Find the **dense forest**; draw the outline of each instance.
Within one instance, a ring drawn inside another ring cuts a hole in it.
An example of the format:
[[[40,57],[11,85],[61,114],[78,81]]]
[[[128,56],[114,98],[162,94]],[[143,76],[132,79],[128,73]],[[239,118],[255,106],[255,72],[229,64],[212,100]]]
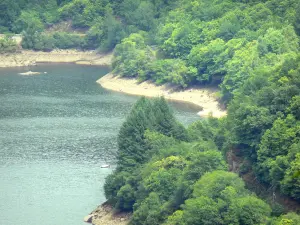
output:
[[[113,173],[107,177],[104,187],[106,196],[110,203],[114,205],[117,210],[126,211],[134,211],[130,224],[137,225],[144,225],[163,224],[167,225],[214,224],[234,224],[253,225],[258,224],[281,225],[291,224],[296,225],[300,223],[300,216],[292,212],[287,213],[284,207],[274,200],[269,201],[260,199],[252,192],[247,189],[244,182],[238,175],[252,169],[245,166],[237,173],[228,172],[229,167],[226,161],[226,152],[235,146],[231,140],[232,135],[228,129],[228,124],[232,122],[226,118],[221,119],[211,118],[198,121],[186,128],[176,121],[165,99],[161,98],[151,100],[142,98],[135,104],[119,132],[118,143],[117,167]],[[299,198],[293,194],[298,192],[299,172],[298,166],[299,148],[290,141],[290,153],[281,152],[281,156],[276,156],[275,163],[278,158],[290,163],[286,171],[281,170],[284,179],[278,183],[282,186],[274,186],[274,188],[282,188],[282,191],[296,199]],[[253,166],[263,168],[263,162],[252,162]],[[281,179],[279,175],[272,174],[275,179]],[[263,136],[261,147],[258,152],[262,151],[264,138]],[[266,178],[258,173],[261,179]],[[266,132],[272,133],[273,128]],[[265,172],[269,177],[272,173]],[[246,153],[244,159],[248,159]],[[271,156],[266,159],[272,160]]]
[[[243,180],[236,174],[228,172],[227,153],[233,152],[242,158],[239,175],[251,172],[259,182],[275,193],[279,192],[293,200],[300,202],[300,61],[299,46],[300,24],[300,0],[294,0],[142,0],[41,0],[20,0],[16,1],[2,0],[0,4],[0,33],[7,34],[6,38],[0,40],[0,52],[14,52],[16,48],[9,37],[15,33],[21,33],[23,37],[22,48],[48,51],[54,48],[96,49],[102,52],[114,50],[113,72],[125,77],[134,77],[140,81],[151,80],[158,85],[169,83],[184,88],[194,85],[219,85],[218,99],[228,108],[228,116],[220,119],[201,120],[186,128],[179,124],[174,118],[164,99],[148,100],[143,98],[137,102],[120,131],[118,140],[117,169],[107,178],[105,186],[106,197],[117,209],[133,211],[132,224],[281,224],[300,224],[300,217],[293,213],[287,213],[278,203],[268,204],[246,189]],[[64,24],[71,24],[67,29],[58,29]]]

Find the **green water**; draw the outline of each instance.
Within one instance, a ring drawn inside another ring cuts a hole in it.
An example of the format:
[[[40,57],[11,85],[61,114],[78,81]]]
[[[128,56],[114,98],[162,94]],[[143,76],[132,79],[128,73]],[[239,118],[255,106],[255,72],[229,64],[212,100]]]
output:
[[[111,169],[100,169],[101,164],[114,164],[114,158],[116,150],[116,136],[121,125],[137,97],[126,95],[105,90],[94,81],[109,71],[107,68],[72,65],[41,65],[30,69],[48,73],[36,76],[22,76],[17,74],[29,69],[20,68],[0,69],[0,221],[0,225],[83,225],[82,218],[105,200],[102,188],[106,176],[111,173]],[[194,109],[185,104],[172,103],[176,117],[185,125],[199,119]]]

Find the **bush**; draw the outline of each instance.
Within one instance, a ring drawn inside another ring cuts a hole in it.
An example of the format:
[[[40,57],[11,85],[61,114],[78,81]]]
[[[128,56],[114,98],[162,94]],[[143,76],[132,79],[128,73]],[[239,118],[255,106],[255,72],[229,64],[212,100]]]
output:
[[[0,51],[1,55],[3,53],[13,53],[17,51],[18,49],[18,47],[15,41],[10,38],[6,37],[2,38],[0,36]]]
[[[63,32],[59,32],[52,34],[47,34],[32,30],[27,30],[27,31],[23,33],[24,39],[23,37],[22,46],[25,49],[31,49],[39,51],[50,51],[54,49],[54,48],[65,49],[74,49],[72,48],[79,49],[84,49],[86,46],[86,42],[84,37],[80,35],[76,34],[72,34]]]
[[[84,48],[85,44],[85,40],[83,36],[77,34],[73,34],[62,32],[56,32],[58,33],[54,33],[53,37],[55,41],[54,42],[55,47],[58,48],[62,49],[79,48]]]

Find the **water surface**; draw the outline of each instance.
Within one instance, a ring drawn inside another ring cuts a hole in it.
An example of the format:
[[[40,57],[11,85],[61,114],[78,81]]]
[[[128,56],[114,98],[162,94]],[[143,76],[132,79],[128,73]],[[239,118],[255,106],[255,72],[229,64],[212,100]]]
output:
[[[62,64],[58,65],[42,65],[31,68],[18,68],[0,69],[0,220],[0,224],[7,225],[83,225],[82,218],[105,200],[102,188],[106,176],[110,173],[112,169],[100,169],[101,164],[113,164],[116,150],[116,139],[118,131],[127,114],[138,97],[118,93],[105,90],[95,81],[108,72],[108,68],[76,65]],[[177,118],[186,125],[198,119],[195,109],[185,104],[171,103],[172,107]],[[17,74],[29,69],[48,73],[34,76],[22,76]]]

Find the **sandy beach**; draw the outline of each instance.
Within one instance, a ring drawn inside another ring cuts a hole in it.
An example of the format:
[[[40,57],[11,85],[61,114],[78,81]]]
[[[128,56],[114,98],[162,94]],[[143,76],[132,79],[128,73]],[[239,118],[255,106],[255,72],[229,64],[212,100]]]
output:
[[[222,110],[219,106],[218,102],[215,96],[216,89],[208,88],[190,88],[186,90],[180,91],[174,91],[174,87],[171,87],[167,85],[158,86],[148,81],[139,83],[134,79],[129,79],[116,76],[110,73],[100,78],[97,82],[103,87],[107,89],[124,93],[129,94],[142,96],[153,97],[164,96],[166,99],[184,102],[191,103],[203,109],[197,114],[203,117],[211,115],[218,118],[222,117],[226,115],[226,111]]]
[[[30,66],[35,65],[38,63],[73,63],[87,65],[95,65],[110,66],[112,58],[112,53],[104,54],[98,54],[94,51],[89,51],[67,50],[54,50],[50,52],[43,52],[35,51],[23,50],[19,53],[7,54],[0,54],[0,67],[13,67]]]

